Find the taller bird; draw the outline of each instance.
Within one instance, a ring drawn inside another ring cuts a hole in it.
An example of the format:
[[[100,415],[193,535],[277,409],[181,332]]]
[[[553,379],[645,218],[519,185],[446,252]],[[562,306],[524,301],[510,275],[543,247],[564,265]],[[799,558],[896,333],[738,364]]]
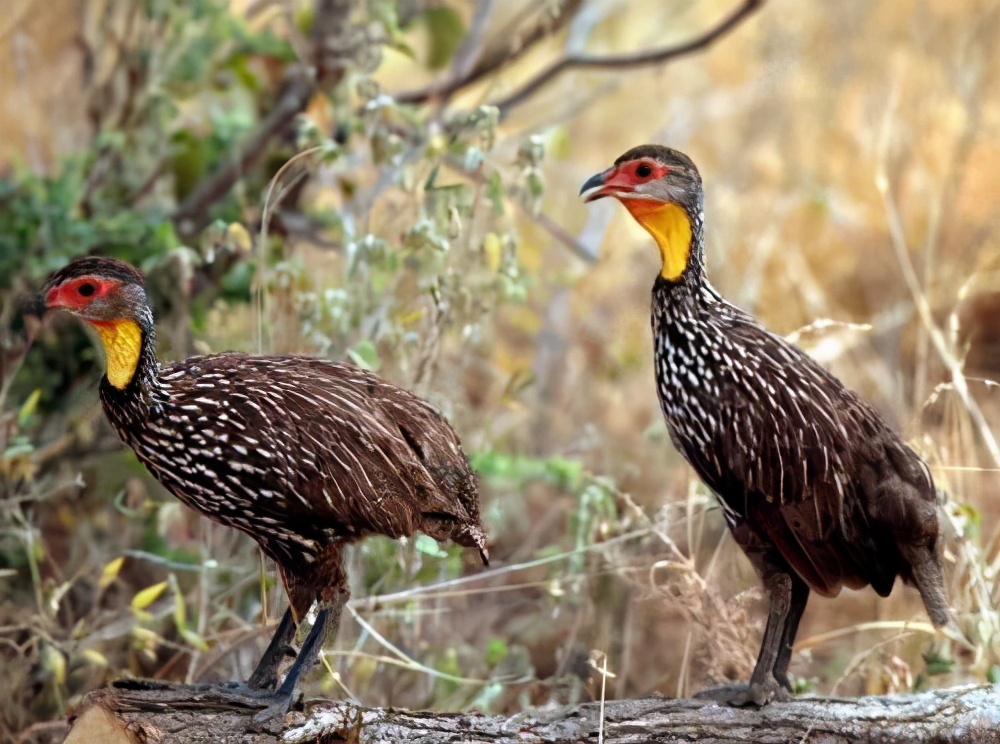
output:
[[[702,180],[695,165],[685,154],[662,146],[644,145],[625,152],[610,168],[586,180],[580,192],[585,202],[616,197],[657,243],[663,264],[651,291],[656,388],[673,444],[717,496],[731,532],[759,574],[769,599],[768,618],[758,658],[748,685],[730,689],[724,698],[733,705],[763,705],[791,690],[787,673],[793,643],[810,591],[832,598],[844,587],[858,589],[870,584],[880,596],[888,596],[897,577],[917,587],[931,621],[939,627],[950,621],[937,546],[939,527],[934,486],[928,468],[872,408],[804,352],[761,326],[753,317],[723,299],[707,280],[703,259],[704,225]]]
[[[161,366],[155,357],[154,324],[141,273],[130,265],[110,258],[88,257],[74,261],[50,277],[45,290],[45,306],[69,311],[93,327],[104,346],[107,368],[99,389],[105,413],[116,431],[149,470],[177,499],[208,517],[250,535],[277,565],[290,605],[247,685],[270,704],[262,719],[286,711],[300,675],[313,664],[326,636],[335,635],[349,593],[343,563],[344,546],[373,533],[402,538],[417,531],[478,549],[485,564],[488,560],[485,532],[481,523],[476,480],[453,427],[424,400],[356,366],[303,356],[256,356],[234,353],[199,356]],[[316,601],[319,607],[316,619],[284,681],[276,691],[278,668],[298,625]]]

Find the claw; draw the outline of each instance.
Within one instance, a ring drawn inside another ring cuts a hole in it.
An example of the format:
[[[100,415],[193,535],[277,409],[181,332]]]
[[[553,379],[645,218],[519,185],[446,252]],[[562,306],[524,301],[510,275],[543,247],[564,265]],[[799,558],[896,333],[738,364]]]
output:
[[[283,717],[288,711],[291,706],[293,695],[284,693],[280,691],[269,696],[273,701],[269,706],[255,715],[253,720],[257,724],[263,724],[275,719]]]

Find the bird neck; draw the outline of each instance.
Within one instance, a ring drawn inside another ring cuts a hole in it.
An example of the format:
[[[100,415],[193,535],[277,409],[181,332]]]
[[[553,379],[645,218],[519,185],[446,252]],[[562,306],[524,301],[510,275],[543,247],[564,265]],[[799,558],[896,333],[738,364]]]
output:
[[[662,262],[660,278],[668,282],[677,283],[688,281],[699,281],[702,274],[703,236],[703,217],[700,198],[692,206],[639,199],[622,199],[623,203],[633,217],[653,238],[660,250]]]
[[[155,337],[151,312],[148,307],[141,310],[139,318],[125,318],[108,321],[90,321],[100,337],[106,357],[106,381],[109,386],[123,392],[130,390],[141,392],[158,387],[157,378],[159,367],[155,354]]]

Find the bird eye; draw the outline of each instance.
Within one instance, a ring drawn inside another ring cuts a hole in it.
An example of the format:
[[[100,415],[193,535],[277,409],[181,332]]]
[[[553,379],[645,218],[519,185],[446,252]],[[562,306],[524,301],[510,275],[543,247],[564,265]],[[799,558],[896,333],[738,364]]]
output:
[[[78,287],[77,291],[79,295],[85,297],[89,297],[95,294],[96,288],[94,284],[88,282],[82,284]]]
[[[642,178],[646,178],[652,174],[652,168],[647,164],[640,164],[635,171],[636,176]]]

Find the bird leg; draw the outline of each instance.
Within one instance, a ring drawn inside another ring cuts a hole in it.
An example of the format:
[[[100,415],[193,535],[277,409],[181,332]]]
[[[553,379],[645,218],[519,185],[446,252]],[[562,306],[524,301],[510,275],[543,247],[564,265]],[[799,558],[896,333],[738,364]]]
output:
[[[256,690],[273,690],[277,685],[278,668],[283,658],[290,655],[294,656],[294,650],[290,644],[295,635],[296,627],[291,606],[285,612],[267,648],[247,682],[248,688]]]
[[[729,703],[735,706],[753,705],[760,706],[765,705],[784,691],[774,673],[791,604],[792,586],[792,576],[788,571],[767,563],[762,578],[769,600],[769,614],[757,661],[748,686],[742,694],[736,694]]]
[[[348,582],[343,563],[344,544],[333,542],[326,546],[308,572],[294,571],[279,563],[279,569],[289,600],[289,610],[293,617],[301,620],[307,613],[314,600],[318,602],[319,610],[314,624],[302,645],[296,659],[277,691],[270,694],[270,706],[254,718],[259,724],[285,714],[291,703],[299,677],[313,666],[326,638],[336,635],[340,622],[341,614],[349,596]],[[270,670],[264,667],[257,679],[263,679]],[[267,660],[268,666],[272,663],[268,656],[269,648],[259,667]]]
[[[255,722],[262,723],[285,714],[290,706],[300,676],[313,666],[327,637],[336,635],[338,629],[343,608],[347,600],[348,594],[346,590],[337,591],[332,603],[323,602],[314,624],[304,642],[294,663],[286,675],[279,689],[271,696],[272,704],[254,717]]]
[[[790,574],[791,580],[791,591],[790,602],[773,671],[774,678],[790,693],[792,689],[788,678],[787,671],[791,658],[793,645],[801,618],[806,606],[810,591],[808,586],[797,574]]]
[[[793,589],[793,575],[785,568],[776,564],[766,556],[747,553],[758,569],[769,599],[768,617],[757,661],[748,684],[729,685],[700,692],[695,697],[711,699],[735,707],[741,707],[749,705],[764,706],[773,699],[787,699],[788,695],[783,686],[787,680],[783,682],[776,678],[775,673],[791,608]]]

